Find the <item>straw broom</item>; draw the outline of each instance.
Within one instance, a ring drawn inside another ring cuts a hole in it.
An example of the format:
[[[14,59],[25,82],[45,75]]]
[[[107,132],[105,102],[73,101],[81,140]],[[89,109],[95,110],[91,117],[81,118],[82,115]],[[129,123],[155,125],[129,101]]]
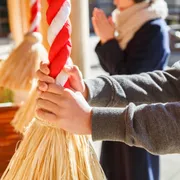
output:
[[[16,180],[33,180],[31,179],[40,180],[102,180],[106,179],[104,174],[100,166],[91,144],[87,136],[83,136],[73,135],[57,128],[56,124],[34,118],[27,128],[23,139],[18,149],[15,153],[1,179],[2,180],[7,180],[11,179]],[[68,19],[70,12],[70,0],[49,0],[49,7],[47,13],[47,18],[50,25],[49,32],[49,41],[51,46],[49,54],[51,75],[56,77],[57,83],[68,86],[68,76],[61,72],[63,67],[67,62],[67,58],[69,57],[71,49],[70,34],[70,24]],[[55,34],[50,33],[53,28]],[[58,29],[57,23],[61,26]]]
[[[29,92],[29,94],[26,101],[24,103],[19,109],[15,115],[12,121],[11,120],[11,125],[14,127],[15,131],[23,134],[25,130],[25,129],[33,118],[34,116],[35,109],[36,105],[36,101],[38,94],[36,90],[37,88],[37,81],[35,78],[31,80],[31,89]],[[37,50],[36,53],[32,54],[35,55],[31,58],[35,58],[33,59],[36,60],[38,66],[39,66],[39,62],[43,59],[44,62],[47,62],[48,60],[48,56],[47,52],[44,47],[40,44],[39,44],[36,50]],[[36,57],[34,56],[36,55]],[[33,75],[34,77],[34,74]]]
[[[32,0],[34,2],[32,5],[32,14],[31,21],[30,19],[31,24],[29,32],[25,35],[24,40],[12,53],[9,57],[0,67],[0,86],[1,86],[14,90],[22,90],[29,91],[31,88],[32,79],[34,78],[36,70],[38,69],[39,65],[39,59],[40,61],[39,55],[42,54],[41,47],[42,38],[40,34],[38,33],[37,32],[39,27],[38,26],[40,22],[40,11],[39,0],[34,1]],[[41,53],[38,52],[41,51]]]
[[[26,60],[24,56],[23,58],[24,58],[18,67],[19,69],[23,69],[24,67],[28,67],[24,69],[25,74],[21,75],[21,78],[25,78],[20,81],[24,81],[24,87],[27,87],[28,84],[28,90],[30,90],[29,95],[26,101],[20,109],[19,109],[11,123],[17,133],[18,132],[23,133],[26,127],[32,119],[34,115],[34,113],[36,101],[37,94],[36,89],[37,86],[35,80],[33,79],[35,75],[36,70],[39,68],[40,61],[48,61],[48,56],[47,52],[44,47],[41,43],[41,41],[37,41],[39,42],[35,44],[33,43],[32,42],[31,47],[26,48],[29,49],[29,54],[26,55]],[[40,23],[40,0],[32,0],[30,1],[31,9],[31,18],[30,22],[31,24],[30,31],[34,32],[34,33],[30,33],[29,32],[30,36],[34,35],[37,30],[38,30]],[[21,51],[18,53],[22,53],[22,49],[28,44],[26,42],[24,46],[23,44],[22,46],[19,51]],[[13,54],[17,55],[17,49],[15,53]],[[38,32],[38,36],[42,36],[39,34]],[[7,63],[12,63],[8,61],[7,61]],[[15,70],[14,74],[17,73]],[[26,65],[24,64],[22,63],[26,63]],[[12,77],[13,79],[13,76],[9,76]],[[25,38],[26,40],[26,35]],[[22,83],[21,86],[22,88]]]

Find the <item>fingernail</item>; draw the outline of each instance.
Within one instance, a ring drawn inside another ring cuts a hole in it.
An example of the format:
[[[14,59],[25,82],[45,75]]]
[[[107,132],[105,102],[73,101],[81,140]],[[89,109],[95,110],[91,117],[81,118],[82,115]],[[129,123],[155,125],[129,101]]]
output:
[[[70,66],[66,65],[64,66],[65,70],[69,71],[73,68]]]
[[[41,95],[42,91],[38,89],[37,88],[37,92],[38,96]],[[37,98],[38,98],[38,97],[37,96]]]
[[[48,85],[44,83],[40,85],[39,86],[39,90],[42,91],[46,91],[48,89]]]

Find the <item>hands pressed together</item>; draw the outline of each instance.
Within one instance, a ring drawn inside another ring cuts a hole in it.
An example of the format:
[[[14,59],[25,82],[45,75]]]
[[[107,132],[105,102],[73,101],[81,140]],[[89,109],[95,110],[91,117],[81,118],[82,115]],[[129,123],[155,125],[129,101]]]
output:
[[[97,36],[99,36],[100,39],[102,44],[103,44],[110,40],[114,38],[114,33],[115,29],[114,24],[111,17],[107,18],[103,10],[96,8],[95,8],[93,12],[92,22],[94,29],[95,32]]]
[[[38,83],[38,89],[40,92],[38,100],[37,98],[36,118],[51,122],[56,122],[58,127],[71,133],[78,134],[91,134],[91,114],[92,108],[88,104],[85,99],[88,96],[87,89],[83,81],[81,73],[77,66],[67,66],[63,69],[69,74],[69,78],[70,84],[72,89],[68,89],[61,86],[55,84],[55,79],[49,76],[50,71],[47,64],[42,64],[41,62],[40,68],[37,72],[37,76],[39,80]]]

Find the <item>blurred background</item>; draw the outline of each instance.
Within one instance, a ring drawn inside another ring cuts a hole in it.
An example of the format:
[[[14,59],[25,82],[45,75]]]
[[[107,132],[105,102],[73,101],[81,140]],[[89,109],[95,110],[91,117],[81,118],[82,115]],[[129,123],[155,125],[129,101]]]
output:
[[[99,62],[95,53],[94,49],[99,39],[95,36],[91,21],[92,12],[95,6],[104,10],[107,16],[111,15],[111,13],[114,7],[112,0],[89,0],[89,29],[90,35],[88,41],[90,59],[87,67],[90,72],[88,78],[95,77],[101,74],[105,74],[105,73],[100,66]],[[170,45],[171,49],[171,54],[169,60],[169,67],[176,61],[180,60],[180,0],[166,0],[168,4],[169,10],[169,15],[166,20],[166,21],[169,26]],[[14,46],[14,42],[11,35],[9,26],[8,17],[8,13],[6,0],[0,0],[0,60],[6,59]],[[161,156],[161,180],[180,180],[180,155],[167,155],[165,156]],[[13,102],[13,92],[7,89],[0,88],[0,103]],[[100,148],[100,143],[95,143],[95,148],[99,156]],[[1,131],[0,135],[1,136]]]

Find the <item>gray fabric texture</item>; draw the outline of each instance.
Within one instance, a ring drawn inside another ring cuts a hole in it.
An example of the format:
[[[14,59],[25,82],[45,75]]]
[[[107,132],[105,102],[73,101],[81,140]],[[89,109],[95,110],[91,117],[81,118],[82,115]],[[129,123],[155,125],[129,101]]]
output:
[[[180,103],[177,101],[180,101],[180,62],[177,62],[173,67],[165,71],[156,71],[148,73],[143,73],[139,75],[134,75],[112,76],[111,77],[103,76],[93,79],[86,80],[85,82],[89,90],[89,96],[88,101],[93,108],[92,117],[92,136],[94,141],[99,140],[107,140],[120,141],[132,146],[142,147],[153,154],[157,154],[180,153]]]

